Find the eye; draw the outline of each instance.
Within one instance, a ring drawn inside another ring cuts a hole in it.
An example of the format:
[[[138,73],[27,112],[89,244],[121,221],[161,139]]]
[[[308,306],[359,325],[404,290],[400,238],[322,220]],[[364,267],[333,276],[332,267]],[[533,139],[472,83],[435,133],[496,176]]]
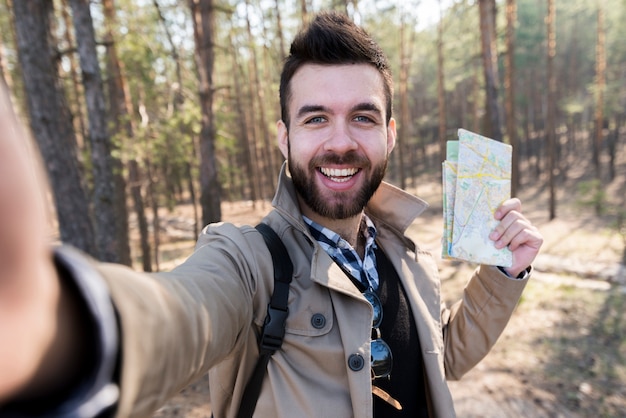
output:
[[[315,116],[306,120],[305,124],[317,124],[322,123],[326,121],[326,118],[322,116]]]
[[[354,118],[354,119],[356,122],[365,123],[374,123],[374,121],[371,117],[364,115],[359,115]]]

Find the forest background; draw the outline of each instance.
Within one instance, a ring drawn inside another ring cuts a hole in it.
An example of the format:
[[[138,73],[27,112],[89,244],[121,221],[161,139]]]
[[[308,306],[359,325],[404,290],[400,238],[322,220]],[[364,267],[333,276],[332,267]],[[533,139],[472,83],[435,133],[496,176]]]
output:
[[[58,239],[106,261],[116,261],[152,271],[168,268],[166,243],[182,238],[192,242],[203,225],[223,219],[234,208],[251,207],[255,215],[246,222],[267,211],[282,158],[274,144],[275,122],[279,117],[278,82],[281,65],[295,31],[316,11],[329,8],[344,11],[376,37],[389,56],[395,80],[394,112],[399,126],[398,146],[391,158],[387,180],[411,192],[427,192],[423,186],[438,183],[446,143],[460,126],[514,146],[512,194],[539,200],[543,218],[553,223],[572,209],[601,235],[619,239],[615,262],[626,262],[626,192],[625,183],[626,83],[626,0],[337,1],[229,0],[0,0],[0,80],[9,90],[14,108],[29,129],[42,155],[50,179],[51,203],[56,215]],[[589,306],[603,308],[603,320],[611,319],[610,357],[600,363],[610,370],[587,412],[608,416],[626,405],[626,344],[623,294],[619,275],[604,271],[593,278],[609,281],[614,291]],[[586,389],[562,374],[559,382],[565,389],[561,404],[579,408]],[[184,219],[171,216],[180,207],[186,208]],[[170,226],[182,222],[187,226],[179,229]]]

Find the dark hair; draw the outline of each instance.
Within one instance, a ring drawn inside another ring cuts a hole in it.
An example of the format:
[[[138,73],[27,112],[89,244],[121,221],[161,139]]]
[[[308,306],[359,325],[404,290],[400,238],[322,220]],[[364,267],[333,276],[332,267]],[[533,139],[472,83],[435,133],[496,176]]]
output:
[[[305,64],[337,65],[357,63],[365,63],[370,64],[377,68],[383,78],[386,101],[386,116],[388,124],[391,117],[393,96],[393,87],[391,73],[386,56],[380,47],[365,30],[358,26],[346,16],[335,12],[322,12],[297,34],[290,48],[290,54],[285,61],[281,75],[279,91],[282,120],[289,130],[290,116],[288,112],[288,103],[291,97],[290,82],[297,70]]]

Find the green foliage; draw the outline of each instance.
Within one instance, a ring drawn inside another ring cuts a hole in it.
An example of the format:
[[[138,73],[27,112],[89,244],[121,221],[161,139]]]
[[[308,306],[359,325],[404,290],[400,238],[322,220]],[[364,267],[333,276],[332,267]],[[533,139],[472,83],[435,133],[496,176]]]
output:
[[[119,58],[122,63],[133,111],[130,117],[135,129],[135,138],[120,138],[124,158],[149,159],[165,171],[157,173],[162,177],[176,176],[185,163],[197,171],[198,159],[193,144],[200,125],[198,86],[189,3],[178,0],[159,0],[160,17],[151,1],[116,0],[116,26],[112,31]],[[279,41],[274,2],[250,1],[247,10],[243,2],[224,0],[216,3],[213,88],[216,131],[216,155],[223,180],[233,173],[241,175],[241,167],[227,167],[234,162],[241,164],[242,116],[234,101],[233,47],[238,59],[241,102],[249,110],[246,116],[248,125],[255,120],[272,128],[278,116]],[[419,139],[430,138],[437,125],[437,23],[439,2],[365,0],[351,3],[349,10],[380,43],[388,54],[397,83],[401,59],[399,35],[402,20],[406,25],[405,39],[410,46],[409,94],[413,131]],[[567,2],[556,2],[557,55],[555,59],[559,108],[558,117],[564,119],[576,115],[585,123],[593,113],[595,104],[593,99],[597,6],[596,0],[574,0]],[[448,129],[453,130],[461,123],[460,108],[466,112],[465,121],[481,117],[483,78],[480,56],[478,5],[474,0],[443,2],[443,40]],[[541,125],[545,112],[546,68],[546,48],[545,3],[537,0],[518,0],[515,51],[515,83],[518,131]],[[626,24],[626,2],[622,0],[603,1],[606,12],[607,58],[606,116],[611,118],[626,111],[624,76],[626,61]],[[14,81],[13,92],[19,102],[23,102],[7,4],[0,1],[0,39],[4,45],[3,56]],[[299,6],[293,2],[278,0],[286,49],[302,21]],[[257,53],[258,76],[263,85],[266,120],[258,121],[260,112],[250,105],[252,47]],[[68,54],[62,59],[63,81],[74,116],[79,118],[81,105],[67,72]],[[501,57],[506,52],[504,43],[505,23],[503,2],[498,2],[498,51]],[[92,6],[99,41],[106,38],[101,2],[93,2]],[[340,1],[322,1],[309,8],[310,13],[329,7],[339,8]],[[58,4],[56,26],[57,38],[64,28]],[[247,17],[254,37],[251,45],[247,39]],[[72,46],[59,41],[59,50],[68,51]],[[592,206],[601,201],[602,196],[594,194]],[[178,81],[177,62],[180,66],[181,86]],[[179,91],[183,102],[174,101]],[[422,3],[428,3],[428,8],[417,7]]]

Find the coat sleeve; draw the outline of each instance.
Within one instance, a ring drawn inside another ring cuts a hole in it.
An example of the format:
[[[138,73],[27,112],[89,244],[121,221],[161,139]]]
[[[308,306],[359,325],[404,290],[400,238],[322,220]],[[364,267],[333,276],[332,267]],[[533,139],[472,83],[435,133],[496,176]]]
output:
[[[119,317],[122,349],[121,357],[120,398],[117,415],[123,417],[149,416],[169,398],[205,373],[213,366],[230,354],[241,342],[240,336],[247,335],[252,322],[252,301],[255,290],[254,277],[258,277],[258,264],[250,260],[255,246],[263,245],[259,233],[255,237],[247,236],[244,230],[228,224],[208,226],[203,232],[191,257],[170,273],[150,274],[138,273],[120,265],[102,264],[96,266],[108,284],[114,305]]]
[[[528,281],[528,277],[522,280],[509,278],[496,267],[480,265],[476,270],[464,290],[462,299],[456,303],[451,308],[442,310],[442,317],[445,351],[444,363],[447,380],[458,380],[486,356],[501,334],[510,318]]]

